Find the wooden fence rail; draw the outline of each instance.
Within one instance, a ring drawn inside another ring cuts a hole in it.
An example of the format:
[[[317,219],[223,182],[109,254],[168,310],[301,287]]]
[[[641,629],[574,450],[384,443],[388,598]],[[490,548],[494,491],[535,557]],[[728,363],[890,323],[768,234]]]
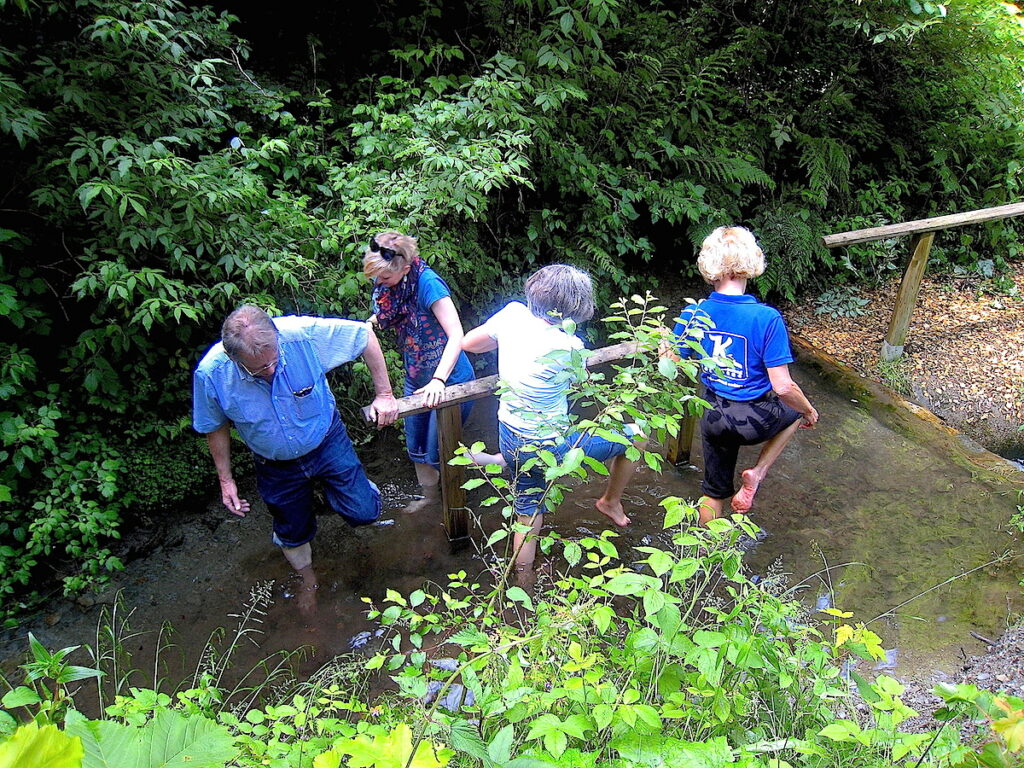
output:
[[[462,422],[460,405],[468,401],[480,399],[492,395],[499,387],[499,375],[491,376],[446,387],[442,404],[434,409],[427,408],[420,393],[398,399],[398,419],[432,410],[437,410],[443,516],[443,523],[451,544],[467,538],[469,533],[466,493],[462,486],[465,481],[464,467],[448,464],[462,440]],[[666,449],[666,458],[673,464],[688,463],[693,438],[695,419],[687,418],[681,426],[678,438],[670,441]],[[590,368],[636,356],[638,351],[636,342],[626,342],[594,350],[585,363]],[[369,409],[365,406],[362,410],[364,418],[369,419]]]
[[[990,208],[829,235],[821,239],[826,248],[832,248],[862,243],[904,235],[912,235],[910,261],[901,283],[887,333],[882,345],[881,358],[886,361],[897,359],[903,354],[910,319],[916,304],[928,257],[936,232],[947,229],[1024,215],[1024,201]]]

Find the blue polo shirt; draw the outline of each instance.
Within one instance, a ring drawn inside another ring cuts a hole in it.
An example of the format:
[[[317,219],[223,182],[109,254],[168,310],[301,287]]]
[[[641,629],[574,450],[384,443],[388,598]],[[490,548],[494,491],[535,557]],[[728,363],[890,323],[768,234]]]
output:
[[[297,316],[283,316],[272,319],[279,332],[279,359],[271,382],[251,376],[226,356],[221,341],[211,347],[198,365],[193,378],[194,411],[193,426],[199,433],[208,434],[231,422],[250,449],[264,458],[279,460],[296,458],[310,452],[323,442],[337,407],[326,378],[326,372],[359,356],[368,342],[368,324],[344,319]]]
[[[677,344],[681,357],[693,357],[694,351],[680,342],[687,337],[696,337],[707,357],[727,361],[716,370],[705,366],[701,378],[709,390],[730,400],[751,401],[761,397],[772,389],[767,369],[793,362],[787,331],[781,315],[777,310],[761,303],[753,296],[724,294],[713,292],[709,298],[695,305],[688,305],[681,313],[673,332],[681,341]]]

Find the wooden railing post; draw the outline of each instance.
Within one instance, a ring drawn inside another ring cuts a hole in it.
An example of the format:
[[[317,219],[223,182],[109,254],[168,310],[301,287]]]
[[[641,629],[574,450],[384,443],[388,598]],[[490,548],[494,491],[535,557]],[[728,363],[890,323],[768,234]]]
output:
[[[913,235],[911,259],[901,284],[887,334],[882,344],[881,359],[888,362],[902,356],[911,315],[916,303],[929,252],[936,232],[947,229],[1020,216],[1024,216],[1024,201],[972,211],[822,236],[822,243],[827,249],[869,242],[904,235]]]
[[[887,333],[882,345],[881,358],[885,361],[894,360],[902,356],[910,319],[918,298],[920,287],[935,234],[934,231],[914,234],[912,241],[912,255],[898,292],[895,305]]]
[[[687,415],[680,423],[678,435],[674,438],[670,436],[666,446],[665,457],[670,464],[677,467],[684,466],[690,463],[691,451],[698,418],[692,415]]]
[[[457,404],[439,408],[437,414],[437,430],[439,443],[440,465],[440,479],[443,513],[443,522],[446,533],[451,543],[467,538],[469,534],[468,515],[466,504],[466,491],[462,486],[465,481],[465,472],[462,466],[447,463],[455,456],[456,450],[462,440],[462,420],[461,405]]]

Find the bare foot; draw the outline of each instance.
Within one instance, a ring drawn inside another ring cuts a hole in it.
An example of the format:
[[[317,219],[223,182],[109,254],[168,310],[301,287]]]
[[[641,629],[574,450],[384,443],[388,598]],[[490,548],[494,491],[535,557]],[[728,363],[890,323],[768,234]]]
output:
[[[415,498],[406,505],[402,511],[406,514],[417,514],[436,506],[440,499],[440,491],[439,486],[433,486],[429,487],[421,487],[423,495]]]
[[[625,527],[629,525],[631,521],[629,517],[625,515],[621,501],[614,504],[608,502],[603,499],[598,499],[595,503],[596,508],[618,526]]]
[[[733,497],[731,504],[732,509],[737,512],[746,512],[750,510],[761,479],[757,475],[754,469],[748,469],[741,472],[742,483],[742,487]]]
[[[296,605],[301,615],[307,619],[312,619],[316,615],[318,606],[317,593],[318,586],[314,584],[313,586],[302,586],[296,594]]]

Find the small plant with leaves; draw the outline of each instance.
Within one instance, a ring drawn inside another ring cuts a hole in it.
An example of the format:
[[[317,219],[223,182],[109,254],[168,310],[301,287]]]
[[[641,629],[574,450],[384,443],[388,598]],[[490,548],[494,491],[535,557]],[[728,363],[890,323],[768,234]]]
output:
[[[24,708],[33,713],[33,719],[40,724],[58,724],[63,722],[65,715],[72,704],[72,697],[69,691],[69,685],[74,682],[101,677],[104,673],[98,669],[71,664],[67,658],[81,646],[67,647],[50,653],[30,632],[28,638],[32,660],[19,667],[25,672],[24,685],[13,688],[0,699],[0,703],[6,710]]]
[[[843,286],[838,286],[829,289],[820,294],[815,300],[814,314],[819,315],[826,314],[834,318],[851,318],[863,316],[868,314],[869,299],[859,296],[856,288]]]

